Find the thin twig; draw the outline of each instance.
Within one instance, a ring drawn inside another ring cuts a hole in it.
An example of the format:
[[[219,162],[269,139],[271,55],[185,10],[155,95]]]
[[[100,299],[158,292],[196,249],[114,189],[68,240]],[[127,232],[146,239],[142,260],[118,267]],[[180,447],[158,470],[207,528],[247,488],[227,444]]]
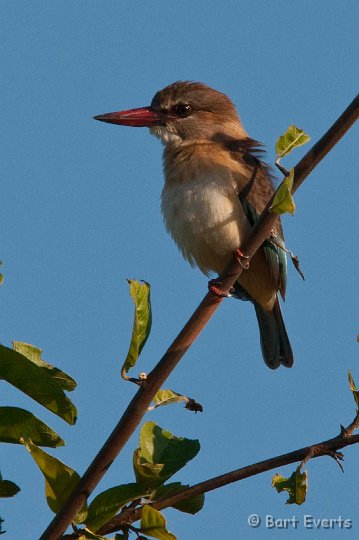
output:
[[[292,452],[271,458],[245,467],[234,470],[199,483],[187,488],[176,494],[157,501],[152,504],[153,508],[159,510],[176,505],[194,497],[227,485],[270,470],[297,462],[305,463],[310,459],[328,455],[331,457],[341,455],[336,451],[347,446],[359,443],[359,435],[351,435],[344,437],[337,437],[296,450]],[[139,508],[130,510],[126,509],[103,526],[96,533],[102,535],[108,534],[119,530],[123,525],[137,521],[141,518],[142,509]]]
[[[147,381],[139,389],[111,434],[82,477],[72,494],[41,536],[39,540],[57,540],[65,531],[128,440],[140,422],[151,402],[153,397],[176,366],[182,357],[203,329],[223,300],[208,292],[203,300],[165,354],[149,375]],[[293,192],[297,189],[313,169],[355,122],[359,115],[359,96],[354,100],[328,131],[313,147],[295,167],[295,176]],[[252,257],[264,241],[269,238],[276,216],[268,211],[271,200],[253,230],[241,247],[245,254]],[[223,279],[221,287],[223,291],[228,293],[243,269],[239,263],[235,262],[228,269],[227,275]]]
[[[355,429],[359,428],[359,408],[355,417],[351,423],[346,429],[342,425],[341,427],[341,431],[339,435],[338,434],[338,438],[342,438],[351,436]]]

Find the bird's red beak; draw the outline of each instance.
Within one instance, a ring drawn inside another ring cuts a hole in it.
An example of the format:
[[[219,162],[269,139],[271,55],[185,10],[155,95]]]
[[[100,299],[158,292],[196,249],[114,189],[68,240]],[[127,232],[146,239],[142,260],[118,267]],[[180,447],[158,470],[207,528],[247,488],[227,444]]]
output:
[[[93,117],[95,119],[104,122],[134,127],[147,127],[163,125],[165,124],[165,115],[157,111],[150,107],[144,107],[123,111],[109,113]]]

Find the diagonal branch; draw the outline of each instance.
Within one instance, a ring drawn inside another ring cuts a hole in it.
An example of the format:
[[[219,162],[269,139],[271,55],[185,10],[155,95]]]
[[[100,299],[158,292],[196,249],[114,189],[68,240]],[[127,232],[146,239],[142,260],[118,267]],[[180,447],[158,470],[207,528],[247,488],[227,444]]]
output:
[[[162,358],[149,375],[147,379],[134,396],[114,430],[88,468],[66,503],[41,536],[39,540],[56,540],[62,535],[122,449],[138,425],[144,415],[154,396],[185,353],[203,329],[223,300],[208,292],[200,304]],[[350,128],[359,116],[359,97],[358,95],[327,132],[312,148],[298,164],[295,168],[295,178],[293,192],[297,189],[312,170]],[[268,211],[269,203],[251,233],[240,248],[251,258],[266,239],[270,237],[270,233],[276,216]],[[234,263],[229,267],[221,285],[224,292],[228,292],[243,270],[240,264]]]
[[[337,459],[339,449],[355,444],[359,443],[359,434],[357,435],[341,435],[325,441],[301,448],[297,450],[243,467],[209,479],[189,487],[174,495],[159,500],[150,505],[155,509],[159,510],[177,505],[189,499],[235,482],[237,482],[273,469],[297,462],[306,462],[310,459],[329,455]],[[126,508],[119,514],[99,529],[96,534],[103,535],[114,532],[131,523],[135,522],[141,518],[142,508],[130,509]]]

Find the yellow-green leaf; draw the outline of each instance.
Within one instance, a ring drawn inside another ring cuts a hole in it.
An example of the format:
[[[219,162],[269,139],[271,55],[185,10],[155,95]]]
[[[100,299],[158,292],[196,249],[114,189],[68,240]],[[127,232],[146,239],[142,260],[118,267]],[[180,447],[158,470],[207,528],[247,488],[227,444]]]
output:
[[[294,125],[290,125],[286,133],[280,136],[276,143],[276,150],[277,158],[281,158],[288,154],[297,147],[306,144],[310,140],[310,136],[305,133],[304,130],[298,128]]]
[[[353,378],[349,369],[348,370],[348,378],[350,390],[352,391],[355,402],[357,406],[358,408],[359,406],[359,391],[358,391]]]
[[[290,478],[286,478],[282,476],[277,474],[273,476],[272,481],[272,486],[275,487],[278,493],[285,491],[289,492],[289,497],[285,504],[295,504],[300,505],[304,503],[305,501],[308,484],[307,472],[305,470],[302,474],[298,467],[293,473]]]
[[[27,437],[38,446],[53,447],[63,446],[64,442],[57,433],[31,413],[25,409],[14,407],[0,407],[0,441],[9,443],[22,444],[22,439]]]
[[[133,460],[133,466],[137,482],[141,485],[145,487],[156,487],[166,481],[167,477],[162,479],[161,475],[164,468],[164,464],[156,464],[146,461],[142,456],[140,447],[134,451]]]
[[[76,408],[63,391],[57,382],[52,378],[47,369],[44,369],[22,354],[0,344],[0,378],[8,382],[48,409],[63,419],[70,424],[76,423],[77,413]]]
[[[65,503],[79,481],[80,477],[77,472],[59,460],[48,454],[34,444],[28,439],[24,439],[24,444],[38,466],[45,478],[45,494],[48,505],[53,512],[57,513]],[[74,520],[78,523],[82,523],[86,517],[87,511],[86,502],[83,507]]]
[[[152,320],[150,297],[150,285],[145,282],[141,283],[135,280],[128,280],[130,287],[130,294],[135,305],[135,309],[132,336],[128,353],[125,361],[123,365],[122,371],[126,373],[135,365],[140,354],[147,340],[150,333]]]
[[[203,408],[201,404],[195,401],[194,399],[184,395],[180,394],[169,389],[160,389],[155,395],[153,399],[155,405],[148,407],[149,411],[153,410],[158,407],[180,402],[185,402],[185,408],[191,411],[198,412],[203,412]]]
[[[46,362],[41,358],[42,350],[34,345],[22,342],[16,341],[12,341],[13,349],[26,357],[34,363],[45,370],[57,383],[63,390],[70,391],[74,390],[77,385],[76,381],[69,375],[58,368]]]
[[[183,401],[183,402],[187,403],[189,398],[188,397],[175,392],[169,389],[161,389],[154,395],[153,401],[155,405],[148,408],[148,410],[152,410],[160,406],[168,405],[174,403]]]
[[[140,528],[140,532],[161,540],[176,540],[176,536],[169,532],[166,528],[166,521],[164,517],[161,513],[150,506],[149,505],[145,505],[142,510],[141,524]]]
[[[294,169],[291,169],[289,175],[283,180],[275,194],[274,198],[269,210],[273,213],[278,214],[289,213],[293,215],[295,210],[295,204],[291,192],[293,187],[294,175]]]

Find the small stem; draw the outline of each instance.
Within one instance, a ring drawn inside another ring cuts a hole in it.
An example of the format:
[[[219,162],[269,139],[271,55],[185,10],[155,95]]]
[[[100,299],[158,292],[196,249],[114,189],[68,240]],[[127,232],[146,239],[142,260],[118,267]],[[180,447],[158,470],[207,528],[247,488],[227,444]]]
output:
[[[290,173],[290,171],[282,165],[281,164],[279,160],[281,159],[280,157],[275,160],[275,164],[277,167],[282,173],[285,177],[288,177]]]

